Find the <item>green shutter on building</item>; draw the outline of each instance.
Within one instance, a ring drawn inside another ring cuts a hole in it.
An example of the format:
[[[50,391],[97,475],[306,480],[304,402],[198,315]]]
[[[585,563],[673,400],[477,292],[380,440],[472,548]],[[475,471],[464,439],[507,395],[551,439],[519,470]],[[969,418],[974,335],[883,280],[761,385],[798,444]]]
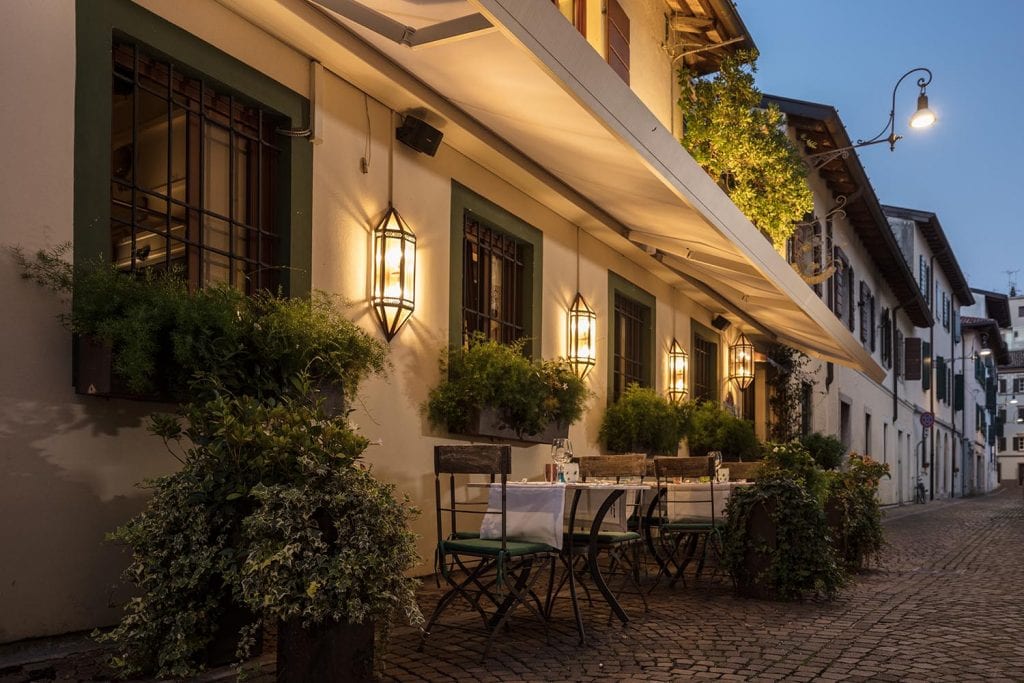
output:
[[[936,387],[937,399],[941,401],[947,401],[947,380],[946,363],[945,358],[941,356],[935,357],[936,375]]]
[[[962,411],[964,408],[964,375],[961,373],[957,373],[954,378],[954,411]]]

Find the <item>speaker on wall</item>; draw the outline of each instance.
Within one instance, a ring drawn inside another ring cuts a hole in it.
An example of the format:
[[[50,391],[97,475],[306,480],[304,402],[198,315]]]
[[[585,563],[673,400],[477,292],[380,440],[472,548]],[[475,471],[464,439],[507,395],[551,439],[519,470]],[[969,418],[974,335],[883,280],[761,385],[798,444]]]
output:
[[[396,139],[415,150],[434,157],[444,134],[423,120],[409,113],[404,118],[400,127],[396,129]]]
[[[711,320],[711,325],[716,329],[722,331],[726,330],[727,328],[731,326],[731,322],[722,315],[717,315]]]

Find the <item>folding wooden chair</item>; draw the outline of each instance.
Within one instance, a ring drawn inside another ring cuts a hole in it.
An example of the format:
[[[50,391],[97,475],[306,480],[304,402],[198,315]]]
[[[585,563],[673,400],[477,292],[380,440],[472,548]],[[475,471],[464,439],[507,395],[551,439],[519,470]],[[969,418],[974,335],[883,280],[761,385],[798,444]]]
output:
[[[648,547],[654,556],[659,568],[658,578],[671,576],[670,585],[681,579],[685,582],[685,570],[696,554],[699,545],[701,549],[697,572],[699,578],[706,561],[709,543],[714,543],[719,550],[721,545],[720,526],[723,520],[717,517],[715,502],[715,456],[700,457],[658,457],[654,458],[657,483],[657,492],[649,506],[645,532]],[[676,479],[697,479],[708,478],[706,495],[703,490],[679,492],[672,487]],[[686,509],[683,514],[678,509]]]
[[[537,563],[548,563],[553,574],[558,551],[550,545],[507,537],[507,478],[511,471],[511,447],[507,445],[445,445],[434,448],[437,539],[437,567],[450,588],[440,600],[423,630],[419,646],[420,651],[443,613],[460,597],[481,617],[488,638],[482,655],[485,659],[497,633],[504,627],[515,609],[523,605],[542,622],[547,638],[548,624],[541,601],[531,589],[539,573],[533,573]],[[500,483],[500,539],[482,539],[479,532],[481,517],[488,512],[486,502],[458,498],[457,475],[487,475],[491,484]],[[472,515],[476,520],[475,526],[459,525],[463,515]],[[443,532],[446,513],[450,529],[448,533]],[[448,487],[442,487],[442,476],[447,477]],[[444,624],[453,628],[466,628],[457,624]]]

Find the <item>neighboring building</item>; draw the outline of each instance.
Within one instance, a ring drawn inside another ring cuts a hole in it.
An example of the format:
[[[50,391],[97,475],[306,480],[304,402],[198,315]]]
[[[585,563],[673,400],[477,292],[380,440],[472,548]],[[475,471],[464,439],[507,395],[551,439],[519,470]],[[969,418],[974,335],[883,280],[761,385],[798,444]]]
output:
[[[966,375],[965,395],[969,403],[984,392],[985,411],[964,411],[962,432],[965,436],[963,490],[965,495],[988,491],[999,485],[999,449],[1004,450],[1007,415],[1015,411],[1010,402],[1013,398],[1004,391],[1006,381],[997,377],[1012,357],[1004,338],[1010,325],[1010,315],[1007,295],[972,288],[975,297],[975,305],[961,309],[961,324],[964,342],[960,350],[966,367],[974,359],[974,370]],[[987,429],[982,429],[977,420],[984,414]],[[967,424],[973,414],[975,423],[973,427]],[[982,371],[986,381],[981,381]]]
[[[1001,320],[1002,335],[1009,350],[1008,357],[998,365],[998,396],[997,400],[999,415],[1002,419],[1001,432],[997,439],[997,463],[998,481],[1005,484],[1024,484],[1024,296],[1016,295],[1016,287],[1011,287],[1009,296],[986,292],[987,297],[1000,298],[1005,306],[1005,319]]]
[[[963,458],[963,431],[957,420],[958,407],[954,399],[955,375],[969,376],[972,366],[965,365],[958,347],[961,342],[956,320],[960,308],[973,305],[975,300],[937,217],[933,212],[887,206],[883,208],[907,262],[915,272],[920,290],[930,307],[934,321],[929,328],[918,327],[904,340],[904,354],[908,380],[916,374],[921,380],[908,385],[907,397],[915,406],[915,413],[931,412],[936,424],[922,440],[922,465],[926,470],[926,485],[932,497],[955,496],[960,489],[960,463]],[[963,407],[967,412],[975,409],[967,399]],[[985,407],[984,394],[979,406]]]
[[[1009,352],[1005,363],[999,365],[999,394],[997,399],[999,415],[1002,420],[1002,429],[997,441],[997,476],[1000,483],[1024,485],[1024,350],[1015,350]]]
[[[1000,406],[997,395],[997,364],[1005,364],[1010,358],[1002,341],[997,323],[994,319],[963,316],[961,322],[963,337],[962,359],[967,369],[963,393],[966,409],[961,416],[961,432],[964,436],[962,467],[962,495],[988,492],[998,485],[998,468],[996,456],[998,440],[1003,437],[1006,413]]]
[[[920,452],[923,431],[917,418],[920,400],[903,357],[904,339],[912,336],[912,330],[931,326],[933,319],[929,306],[893,234],[887,219],[856,153],[828,154],[852,144],[834,107],[769,95],[765,101],[776,104],[786,116],[792,139],[804,149],[809,168],[809,181],[815,200],[815,214],[798,228],[791,241],[788,255],[795,269],[804,274],[812,290],[885,370],[885,378],[878,381],[850,368],[818,361],[810,365],[813,388],[804,409],[811,413],[802,420],[808,429],[838,436],[851,451],[867,454],[890,465],[891,478],[881,481],[879,495],[884,504],[911,501],[918,476],[922,474]]]
[[[957,326],[957,311],[975,302],[935,213],[880,205],[837,112],[830,106],[768,95],[764,102],[775,104],[786,115],[791,137],[803,149],[810,171],[809,182],[815,198],[815,213],[799,227],[789,244],[789,260],[838,319],[886,371],[884,379],[869,378],[856,369],[819,362],[812,365],[813,389],[808,392],[806,428],[838,436],[850,450],[867,454],[890,465],[891,478],[881,481],[879,494],[884,504],[909,502],[919,479],[932,498],[961,495],[964,423],[955,396],[965,366]],[[934,425],[926,430],[921,419],[928,412],[934,417]]]
[[[0,121],[5,137],[0,218],[1,241],[31,250],[71,240],[76,262],[103,256],[129,269],[148,263],[181,264],[193,283],[227,282],[244,289],[279,286],[295,297],[320,288],[351,300],[351,316],[369,332],[380,334],[369,299],[370,231],[392,202],[417,234],[416,312],[391,343],[389,376],[367,381],[353,418],[373,443],[365,460],[424,509],[433,508],[432,445],[466,437],[432,429],[420,407],[439,378],[438,353],[474,329],[507,339],[530,337],[534,354],[549,359],[566,353],[567,309],[579,291],[597,312],[596,368],[588,380],[595,395],[585,418],[570,430],[578,452],[597,452],[602,407],[626,379],[666,390],[666,353],[675,338],[692,354],[691,394],[720,400],[728,393],[727,350],[741,332],[759,333],[853,369],[842,391],[885,379],[881,351],[816,296],[673,137],[678,92],[673,69],[683,58],[702,71],[715,68],[715,56],[752,43],[731,3],[625,0],[575,4],[577,11],[541,1],[366,2],[380,13],[359,15],[370,28],[343,16],[353,3],[138,0],[12,1],[0,6],[0,77],[5,95]],[[125,553],[103,540],[106,533],[142,509],[147,497],[136,483],[172,470],[175,462],[143,427],[152,404],[73,394],[71,338],[56,319],[62,308],[51,294],[22,281],[10,259],[1,259],[0,276],[8,293],[0,307],[13,333],[4,336],[0,369],[0,427],[5,465],[0,487],[0,642],[85,629],[115,621],[128,590],[118,579]],[[893,302],[911,297],[912,315],[901,309],[899,328],[924,327],[930,317],[902,271],[869,278],[872,292],[893,288]],[[445,135],[434,157],[394,141],[395,128],[413,112]],[[688,15],[709,28],[697,38],[708,49],[665,51],[667,17],[671,44]],[[550,455],[550,446],[516,446],[513,477],[537,475]],[[422,574],[431,571],[433,516],[418,520]],[[893,252],[876,209],[873,229],[885,242],[857,259]],[[911,443],[911,408],[901,407],[897,416]],[[882,440],[887,416],[877,414],[873,436]],[[839,410],[837,385],[828,410]]]

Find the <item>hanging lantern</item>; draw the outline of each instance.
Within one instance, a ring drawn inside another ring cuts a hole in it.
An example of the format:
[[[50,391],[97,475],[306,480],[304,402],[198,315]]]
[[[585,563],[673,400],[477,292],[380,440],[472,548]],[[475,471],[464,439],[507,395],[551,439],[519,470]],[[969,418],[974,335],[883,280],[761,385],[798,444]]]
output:
[[[729,347],[729,363],[730,379],[735,381],[741,390],[746,390],[754,379],[754,350],[753,346],[744,334],[740,334],[737,342]]]
[[[596,330],[596,315],[583,298],[578,292],[568,314],[568,343],[567,358],[575,374],[583,380],[596,364],[595,334]]]
[[[688,393],[687,381],[688,367],[688,355],[674,338],[668,353],[668,361],[669,383],[668,395],[671,401],[680,402]]]
[[[415,307],[415,235],[394,207],[389,206],[388,211],[373,232],[373,280],[372,305],[381,323],[386,339],[390,341],[413,312]]]

